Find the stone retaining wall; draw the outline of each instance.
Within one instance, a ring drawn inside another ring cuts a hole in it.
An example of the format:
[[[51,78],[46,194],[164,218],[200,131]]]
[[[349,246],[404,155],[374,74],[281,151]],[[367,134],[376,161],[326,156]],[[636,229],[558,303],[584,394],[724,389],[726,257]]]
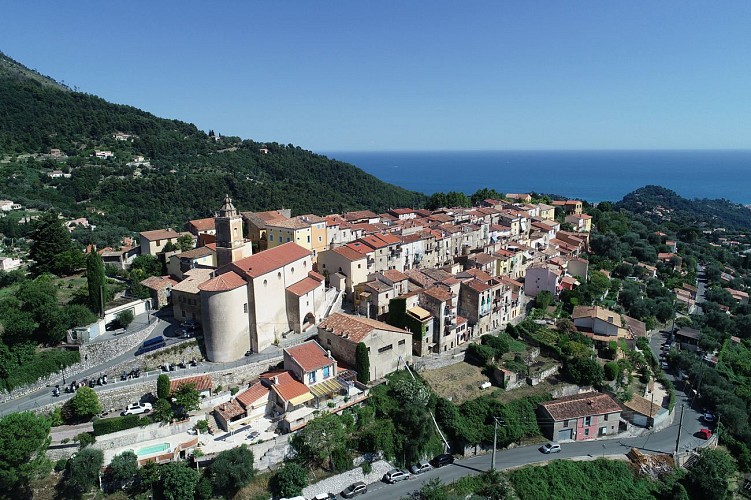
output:
[[[46,386],[54,385],[64,377],[69,380],[73,380],[81,372],[103,363],[133,348],[143,342],[153,331],[159,322],[159,319],[143,329],[134,333],[118,337],[110,341],[79,345],[80,361],[60,371],[39,379],[33,384],[17,388],[6,394],[5,402],[34,392]]]

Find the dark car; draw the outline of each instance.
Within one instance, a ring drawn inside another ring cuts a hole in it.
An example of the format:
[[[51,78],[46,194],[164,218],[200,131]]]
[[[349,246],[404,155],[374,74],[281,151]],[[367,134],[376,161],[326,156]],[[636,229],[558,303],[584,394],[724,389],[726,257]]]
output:
[[[437,455],[433,460],[432,464],[435,468],[439,468],[448,465],[453,464],[454,460],[453,455],[445,453]]]
[[[341,495],[345,498],[352,498],[357,495],[361,494],[365,494],[367,491],[367,485],[363,482],[359,481],[352,484],[342,491]]]

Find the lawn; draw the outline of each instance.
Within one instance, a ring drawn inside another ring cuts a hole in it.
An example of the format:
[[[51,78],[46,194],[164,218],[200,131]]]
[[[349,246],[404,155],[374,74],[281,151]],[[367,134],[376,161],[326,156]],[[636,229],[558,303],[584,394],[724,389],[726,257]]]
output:
[[[437,395],[450,400],[458,405],[465,401],[475,398],[493,389],[483,391],[479,388],[481,384],[488,381],[488,377],[482,373],[482,368],[470,364],[465,362],[461,362],[456,364],[444,367],[434,370],[429,370],[419,373]]]

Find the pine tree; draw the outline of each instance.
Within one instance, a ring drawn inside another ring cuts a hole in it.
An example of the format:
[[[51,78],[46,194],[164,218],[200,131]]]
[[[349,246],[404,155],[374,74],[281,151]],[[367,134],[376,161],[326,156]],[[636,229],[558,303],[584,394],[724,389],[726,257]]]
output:
[[[87,259],[87,279],[89,303],[91,309],[99,315],[103,314],[104,308],[102,301],[106,294],[106,283],[104,263],[101,257],[97,252],[92,250]]]
[[[70,235],[63,225],[56,212],[52,211],[47,211],[40,216],[35,225],[31,237],[33,241],[28,257],[35,262],[31,267],[32,275],[37,276],[46,272],[55,273],[60,272],[60,256],[69,255],[73,248]]]

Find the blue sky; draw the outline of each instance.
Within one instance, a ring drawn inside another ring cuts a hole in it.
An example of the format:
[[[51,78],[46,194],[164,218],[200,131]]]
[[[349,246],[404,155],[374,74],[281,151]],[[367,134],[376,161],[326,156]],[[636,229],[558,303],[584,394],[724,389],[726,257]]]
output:
[[[133,105],[161,116],[189,121],[206,130],[258,140],[295,144],[314,151],[490,149],[751,149],[751,2],[633,1],[520,1],[432,2],[388,1],[267,2],[127,1],[32,2],[11,0],[4,2],[0,19],[0,50],[31,68],[111,101]]]

